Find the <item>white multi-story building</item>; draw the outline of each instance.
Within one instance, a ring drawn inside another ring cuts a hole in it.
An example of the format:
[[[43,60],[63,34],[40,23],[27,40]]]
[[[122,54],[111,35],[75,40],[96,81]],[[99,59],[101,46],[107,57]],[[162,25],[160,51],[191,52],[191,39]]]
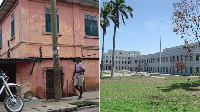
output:
[[[127,70],[141,72],[149,72],[156,73],[154,72],[163,73],[175,74],[186,75],[194,75],[194,73],[199,73],[200,71],[200,47],[199,43],[193,43],[189,45],[192,46],[194,46],[194,50],[192,47],[190,52],[187,52],[183,47],[183,45],[178,46],[164,49],[161,53],[161,66],[160,63],[160,52],[153,54],[144,55],[140,55],[140,52],[136,51],[128,51],[116,50],[115,55],[115,64],[114,69],[121,70]],[[109,50],[107,54],[106,52],[104,55],[104,70],[111,70],[112,52],[112,50]],[[185,68],[181,71],[177,69],[176,64],[178,62],[182,62],[185,64]]]
[[[191,48],[191,50],[192,51],[188,52],[183,48],[183,45],[178,46],[164,49],[162,53],[161,51],[161,66],[160,63],[160,52],[153,54],[143,55],[133,58],[132,62],[129,66],[130,69],[129,70],[135,71],[146,72],[150,72],[167,73],[171,74],[190,75],[194,75],[194,73],[199,73],[200,61],[200,47],[199,43],[193,43],[189,45],[192,46],[196,47],[195,48]],[[185,68],[181,71],[177,69],[176,64],[178,62],[183,62],[185,66]]]
[[[115,53],[115,62],[114,69],[120,70],[125,69],[123,70],[128,70],[130,69],[129,66],[131,63],[131,59],[132,61],[133,57],[136,57],[140,55],[140,52],[136,51],[128,51],[116,50]],[[114,50],[108,50],[108,52],[106,53],[104,53],[104,65],[103,69],[106,70],[111,70],[112,56],[112,51]]]

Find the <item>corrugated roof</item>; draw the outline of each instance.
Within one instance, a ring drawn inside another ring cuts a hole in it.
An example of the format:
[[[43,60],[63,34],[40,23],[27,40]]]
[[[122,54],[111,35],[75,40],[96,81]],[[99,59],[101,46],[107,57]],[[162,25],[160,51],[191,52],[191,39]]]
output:
[[[26,62],[39,62],[40,60],[40,58],[38,57],[23,57],[21,58],[0,58],[0,63],[13,63]]]

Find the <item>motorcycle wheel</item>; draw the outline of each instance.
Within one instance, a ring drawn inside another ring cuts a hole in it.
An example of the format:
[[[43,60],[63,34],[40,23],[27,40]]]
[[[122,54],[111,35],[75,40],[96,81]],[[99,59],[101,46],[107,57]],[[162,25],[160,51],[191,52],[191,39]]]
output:
[[[16,103],[12,101],[12,98],[9,94],[9,97],[8,95],[4,101],[4,105],[7,111],[10,112],[21,112],[22,108],[23,110],[24,103],[22,98],[18,95],[14,95],[12,96],[16,99]]]

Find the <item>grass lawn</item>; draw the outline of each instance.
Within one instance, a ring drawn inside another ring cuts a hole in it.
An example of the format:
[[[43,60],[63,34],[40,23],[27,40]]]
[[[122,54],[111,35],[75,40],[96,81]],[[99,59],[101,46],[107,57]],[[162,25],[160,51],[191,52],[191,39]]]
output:
[[[165,78],[155,78],[143,76],[118,77],[101,79],[100,94],[100,108],[101,112],[118,112],[116,111],[125,112],[200,112],[200,79],[198,78],[190,78],[191,83],[193,84],[189,83],[188,82],[189,77],[179,76],[172,76],[170,75],[166,76],[164,75]]]

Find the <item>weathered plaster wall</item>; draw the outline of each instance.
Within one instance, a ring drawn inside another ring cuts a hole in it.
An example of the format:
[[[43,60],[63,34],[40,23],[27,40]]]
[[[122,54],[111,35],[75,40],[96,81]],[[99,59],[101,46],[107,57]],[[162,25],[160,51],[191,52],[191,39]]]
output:
[[[52,40],[51,35],[45,32],[45,7],[50,7],[50,4],[48,0],[19,0],[10,12],[1,25],[3,33],[3,47],[0,51],[1,57],[6,57],[7,45],[7,40],[10,40],[11,36],[11,21],[11,15],[14,11],[15,17],[15,38],[10,42],[11,52],[11,58],[15,57],[39,57],[39,47],[42,47],[43,55],[47,57],[52,57]],[[60,48],[60,56],[65,57],[82,57],[82,50],[86,51],[84,55],[86,57],[99,57],[98,55],[99,37],[85,37],[84,13],[90,14],[97,15],[99,20],[99,9],[93,8],[65,2],[60,1],[62,0],[57,0],[57,7],[59,14],[59,25],[60,33],[59,31],[58,41]],[[94,47],[98,47],[91,53],[84,48],[89,46],[93,48]],[[46,52],[46,50],[47,49],[50,51]]]
[[[11,17],[10,17],[13,12],[15,13],[15,38],[10,42],[11,50],[11,58],[28,57],[40,57],[39,49],[41,46],[42,50],[42,54],[43,58],[48,57],[52,57],[53,54],[52,49],[52,40],[51,35],[45,32],[45,7],[50,7],[49,0],[19,0],[19,1],[4,21],[0,25],[2,27],[3,35],[3,46],[0,52],[0,57],[7,57],[6,50],[7,52],[7,40],[10,40],[11,36]],[[60,0],[57,0],[57,8],[59,11],[59,28],[60,30],[58,38],[59,48],[59,56],[66,59],[70,57],[99,58],[99,48],[98,50],[99,42],[99,37],[85,37],[84,16],[85,13],[99,16],[99,9],[82,6],[78,4],[67,3]],[[46,97],[46,74],[45,70],[53,67],[53,60],[44,60],[40,63],[36,61],[33,71],[34,72],[30,75],[33,64],[33,62],[25,63],[16,63],[16,70],[17,68],[16,77],[16,82],[22,86],[21,96],[24,96],[24,93],[31,93],[35,96],[38,95],[42,97]],[[99,60],[90,59],[82,61],[86,70],[85,75],[86,87],[86,91],[98,90],[99,84]],[[70,60],[61,60],[60,65],[63,71],[64,75],[64,91],[67,96],[67,79],[69,82],[70,89],[69,87],[70,92],[74,92],[73,83],[71,79],[74,68],[75,61]]]
[[[52,71],[53,61],[51,60],[43,60],[43,62],[42,63],[36,62],[33,71],[30,75],[33,64],[34,63],[20,63],[16,65],[16,71],[17,69],[16,76],[16,82],[21,85],[22,89],[21,91],[21,95],[24,97],[25,94],[31,92],[33,96],[47,97],[46,96],[46,71],[47,69],[51,69]],[[86,87],[86,91],[91,91],[98,90],[99,88],[99,67],[98,65],[99,61],[97,60],[83,60],[83,63],[86,71],[84,76],[85,78]],[[69,92],[74,92],[72,77],[73,72],[75,63],[71,60],[61,60],[60,63],[61,68],[63,73],[64,73],[64,86],[63,86],[65,95],[66,97],[68,92],[67,83],[67,79],[69,83]]]
[[[57,3],[57,7],[59,15],[59,31],[58,42],[60,47],[59,52],[61,57],[82,57],[82,48],[85,46],[99,46],[99,40],[98,38],[94,39],[93,37],[89,38],[85,37],[84,16],[85,13],[89,14],[98,15],[98,9],[89,8],[87,7],[81,6],[78,4],[74,4],[63,2],[62,2],[58,0]],[[28,9],[29,19],[29,37],[26,37],[22,38],[22,41],[26,41],[26,38],[29,38],[30,41],[29,48],[25,49],[28,51],[23,51],[22,56],[22,57],[29,53],[31,57],[37,57],[39,56],[38,52],[40,46],[42,47],[43,55],[43,56],[48,57],[52,57],[52,39],[51,35],[45,32],[45,7],[50,7],[49,1],[29,1]],[[86,56],[91,55],[90,57],[98,57],[98,55],[89,54],[85,54]],[[22,5],[22,10],[26,10],[27,7]],[[94,54],[98,53],[98,50],[94,50],[97,51]],[[22,14],[23,18],[24,14]]]
[[[0,55],[1,55],[7,51],[8,49],[8,40],[10,44],[10,48],[14,47],[19,41],[19,40],[15,39],[20,37],[19,36],[19,34],[20,30],[19,32],[20,16],[19,17],[20,10],[20,6],[18,1],[11,10],[10,12],[2,22],[1,24],[0,22],[0,27],[2,30],[2,48],[0,50]],[[15,24],[15,36],[13,37],[14,39],[11,40],[11,16],[14,12]],[[3,57],[7,57],[7,54],[6,54],[4,55],[3,56]],[[13,57],[15,56],[13,55],[12,55]]]

